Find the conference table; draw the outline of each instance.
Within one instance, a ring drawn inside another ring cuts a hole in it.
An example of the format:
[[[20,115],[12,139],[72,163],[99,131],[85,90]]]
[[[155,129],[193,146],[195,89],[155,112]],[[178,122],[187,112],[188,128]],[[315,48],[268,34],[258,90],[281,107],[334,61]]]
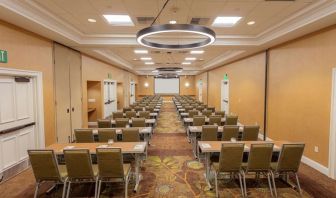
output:
[[[101,143],[58,143],[50,145],[51,146],[46,147],[46,149],[50,149],[54,151],[58,159],[64,159],[64,155],[63,150],[68,149],[87,149],[89,150],[91,155],[96,155],[96,149],[99,148],[121,148],[121,152],[124,154],[130,154],[134,155],[135,161],[135,179],[136,184],[133,191],[137,191],[138,189],[139,184],[142,178],[140,171],[141,155],[146,155],[147,151],[147,143],[145,142],[114,142],[113,144]]]
[[[154,126],[156,123],[156,119],[145,119],[145,124],[147,125]],[[116,124],[116,120],[111,120],[111,124],[114,125]],[[129,123],[131,126],[132,122],[132,119],[129,119]]]
[[[152,112],[148,114],[151,116],[149,117],[156,119],[158,115],[158,113],[156,112]],[[140,115],[139,111],[138,113],[137,111],[136,116],[139,117]],[[126,113],[123,113],[123,116],[126,117]]]
[[[201,152],[205,154],[205,175],[206,181],[210,189],[211,188],[212,188],[210,181],[212,179],[210,173],[210,168],[211,164],[210,157],[212,153],[220,153],[222,144],[225,143],[234,143],[230,141],[198,141],[198,146]],[[244,149],[244,156],[248,156],[248,155],[250,151],[251,144],[274,143],[272,161],[277,160],[281,149],[282,145],[288,143],[292,143],[294,142],[284,141],[236,141],[236,143],[243,143],[245,144]],[[248,159],[244,157],[244,163]]]

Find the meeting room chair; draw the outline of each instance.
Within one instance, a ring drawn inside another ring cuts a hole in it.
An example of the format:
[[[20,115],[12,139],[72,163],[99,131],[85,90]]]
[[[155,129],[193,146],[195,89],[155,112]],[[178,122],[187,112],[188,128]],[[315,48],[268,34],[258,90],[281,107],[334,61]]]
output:
[[[211,116],[212,115],[212,111],[210,110],[204,110],[202,111],[202,115],[203,115],[207,117]]]
[[[203,125],[202,128],[201,137],[201,141],[217,141],[218,126],[214,125]],[[199,154],[200,152],[199,147],[197,142],[196,141],[197,147],[197,155],[199,160],[200,158],[200,154]]]
[[[218,115],[212,115],[210,116],[209,117],[209,125],[216,125],[221,126],[222,123],[221,122],[222,117]]]
[[[205,116],[193,116],[193,126],[201,126],[205,125]]]
[[[233,140],[238,140],[239,132],[239,126],[233,125],[227,125],[223,126],[223,131],[221,139],[223,141],[231,141],[233,137],[235,139]]]
[[[213,163],[212,167],[214,170],[215,174],[215,185],[216,197],[219,197],[218,184],[218,177],[222,174],[230,174],[230,176],[233,174],[238,176],[242,195],[244,198],[245,194],[245,187],[243,183],[244,179],[245,181],[245,176],[244,172],[242,168],[242,164],[244,149],[244,144],[242,143],[225,143],[221,145],[221,149],[218,163],[216,162]]]
[[[140,142],[140,136],[139,129],[137,128],[126,128],[122,130],[122,141],[125,142]]]
[[[130,177],[129,178],[131,168],[131,164],[124,164],[123,161],[123,155],[120,148],[97,148],[96,153],[97,153],[98,175],[98,183],[97,198],[99,198],[101,189],[101,186],[102,182],[124,182],[125,193],[125,197],[128,197],[128,185]]]
[[[76,143],[92,143],[94,142],[94,138],[92,129],[74,129]]]
[[[249,173],[255,173],[256,175],[256,179],[259,179],[260,174],[262,173],[267,175],[268,182],[269,188],[272,196],[273,198],[273,193],[271,180],[274,180],[271,168],[271,162],[273,151],[273,143],[259,143],[257,144],[251,144],[249,153],[248,160],[246,167],[244,167],[245,175]],[[246,187],[245,188],[245,196],[247,196],[247,191]],[[244,186],[247,186],[246,185],[246,181],[244,179]]]
[[[143,117],[139,118],[132,118],[132,127],[146,127],[145,118],[141,118]]]
[[[139,117],[141,118],[150,119],[150,112],[148,111],[139,111]]]
[[[97,120],[98,126],[98,128],[111,128],[112,126],[111,120],[109,119],[99,119]]]
[[[151,113],[155,112],[154,111],[155,106],[151,106],[150,104],[150,106],[145,108],[145,110]]]
[[[207,107],[207,110],[210,110],[211,112],[215,112],[215,107]]]
[[[136,112],[136,111],[127,111],[125,114],[127,115],[125,117],[129,119],[134,118],[136,118],[137,117]]]
[[[298,172],[305,145],[306,144],[283,144],[280,153],[277,163],[272,163],[272,167],[273,181],[274,192],[276,197],[277,197],[277,192],[275,183],[274,178],[275,176],[279,176],[284,175],[288,177],[289,173],[294,174],[296,180],[297,188],[301,196],[302,192],[298,176],[297,174]]]
[[[230,115],[231,116],[226,116],[225,126],[226,125],[237,125],[238,123],[238,116]]]
[[[242,137],[242,141],[256,141],[258,140],[259,130],[260,127],[255,125],[256,126],[244,126],[243,131]]]
[[[107,129],[100,128],[102,129],[98,129],[98,141],[101,142],[105,142],[105,143],[109,141],[107,140],[114,139],[112,140],[117,141],[117,137],[116,130],[111,128],[105,128]]]
[[[68,182],[67,180],[68,185],[67,194],[66,198],[70,197],[71,183],[95,183],[95,198],[97,195],[97,184],[98,184],[97,180],[98,170],[97,165],[92,165],[91,157],[90,153],[88,149],[65,149],[64,152],[63,150],[64,154],[65,163],[68,175]]]
[[[123,118],[124,116],[123,117],[123,112],[113,112],[112,115],[113,119],[119,118]]]
[[[139,106],[135,107],[134,109],[136,112],[143,111],[143,107]]]
[[[118,118],[115,120],[115,124],[116,128],[124,128],[128,126],[129,124],[129,118]]]
[[[195,116],[199,115],[199,111],[197,110],[189,110],[188,112],[189,116],[187,117],[193,118]]]
[[[126,113],[128,111],[132,111],[132,107],[124,107],[123,109],[123,113]],[[131,106],[131,105],[130,104],[130,106]]]
[[[57,162],[56,157],[53,150],[47,150],[43,149],[45,150],[28,150],[28,154],[33,173],[36,181],[35,187],[34,198],[38,198],[38,191],[40,186],[42,182],[47,181],[52,181],[56,183],[57,184],[63,184],[63,189],[62,198],[66,197],[65,196],[67,179],[67,173],[66,169],[64,165],[58,165]]]
[[[217,111],[216,110],[215,115],[220,115],[223,119],[225,116],[225,111]]]

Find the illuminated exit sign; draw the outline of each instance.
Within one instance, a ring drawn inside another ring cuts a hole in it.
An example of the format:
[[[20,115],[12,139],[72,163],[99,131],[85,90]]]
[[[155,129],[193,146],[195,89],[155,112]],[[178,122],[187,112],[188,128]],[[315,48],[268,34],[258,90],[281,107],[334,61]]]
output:
[[[0,50],[0,63],[7,63],[8,62],[7,51],[3,50]]]

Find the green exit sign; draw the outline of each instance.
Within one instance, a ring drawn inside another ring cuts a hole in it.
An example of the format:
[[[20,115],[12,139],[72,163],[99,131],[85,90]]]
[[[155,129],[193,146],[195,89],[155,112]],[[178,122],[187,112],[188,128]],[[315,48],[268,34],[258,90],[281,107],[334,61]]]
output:
[[[8,61],[7,51],[3,50],[0,50],[0,63],[7,63]]]

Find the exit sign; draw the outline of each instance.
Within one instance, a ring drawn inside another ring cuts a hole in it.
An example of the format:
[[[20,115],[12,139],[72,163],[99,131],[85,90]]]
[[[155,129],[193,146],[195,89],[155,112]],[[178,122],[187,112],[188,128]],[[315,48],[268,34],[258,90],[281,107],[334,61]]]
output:
[[[7,63],[8,59],[7,55],[7,51],[4,50],[0,50],[0,63]]]

